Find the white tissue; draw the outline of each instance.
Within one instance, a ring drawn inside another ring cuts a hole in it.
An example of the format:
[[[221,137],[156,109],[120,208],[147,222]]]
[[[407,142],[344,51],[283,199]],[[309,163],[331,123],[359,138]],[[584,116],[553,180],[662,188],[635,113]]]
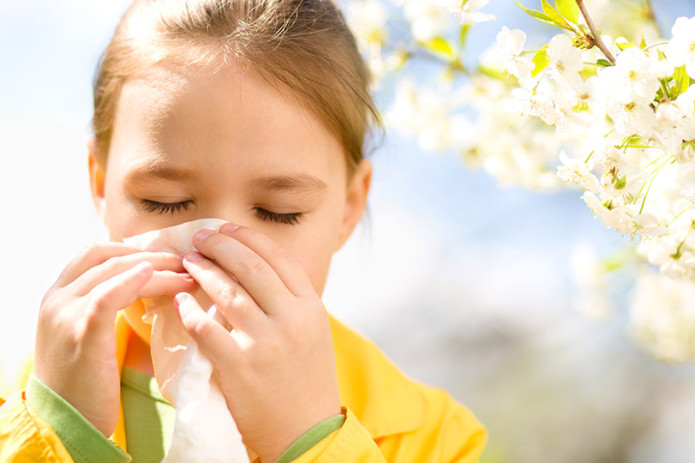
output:
[[[199,350],[197,343],[190,338],[178,319],[171,296],[142,300],[147,310],[147,322],[152,324],[152,333],[150,343],[156,379],[164,396],[173,404],[176,410],[175,425],[170,447],[164,459],[164,463],[222,462],[237,463],[249,463],[249,456],[216,379],[212,376],[213,370],[212,364]],[[227,221],[219,219],[201,219],[127,238],[124,243],[143,250],[172,252],[181,255],[193,251],[192,236],[201,229],[217,229]],[[192,294],[202,307],[208,310],[208,315],[216,319],[216,309],[209,298],[201,289]]]

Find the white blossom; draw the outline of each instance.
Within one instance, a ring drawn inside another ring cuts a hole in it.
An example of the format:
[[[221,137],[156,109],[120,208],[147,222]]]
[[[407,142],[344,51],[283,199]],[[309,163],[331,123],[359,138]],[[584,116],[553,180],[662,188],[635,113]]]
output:
[[[674,104],[680,109],[681,118],[676,125],[676,131],[675,135],[685,141],[691,141],[695,140],[695,86],[690,86],[687,91],[679,95]]]
[[[470,24],[474,23],[483,22],[495,19],[494,15],[485,13],[478,11],[489,3],[489,0],[448,0],[449,5],[450,3],[449,9],[459,15],[461,23],[466,23]]]
[[[426,42],[434,38],[443,36],[452,28],[452,14],[449,8],[451,5],[447,0],[400,0],[403,6],[403,11],[406,18],[409,21],[412,35],[415,40],[421,42]]]
[[[387,38],[387,31],[386,27],[387,13],[386,9],[381,1],[375,0],[357,0],[350,3],[346,11],[351,30],[362,47],[367,48],[375,44],[381,46]]]
[[[615,128],[621,135],[628,136],[635,134],[646,135],[650,135],[652,130],[656,125],[656,117],[653,109],[649,104],[633,101],[626,104],[617,103],[613,101],[607,106],[608,114],[615,124]]]
[[[520,55],[523,51],[526,40],[526,34],[522,31],[517,29],[511,30],[504,26],[496,36],[496,43],[493,47],[486,51],[483,57],[483,62],[507,72],[521,80],[526,80],[530,79],[533,66],[532,60],[525,56]]]
[[[581,51],[574,46],[570,38],[565,34],[560,34],[553,37],[550,41],[547,50],[547,54],[550,61],[550,68],[557,79],[567,81],[572,85],[578,85],[581,81],[579,74],[583,67],[582,56]]]
[[[598,180],[592,171],[593,167],[593,163],[587,162],[583,162],[577,159],[570,159],[565,151],[561,151],[559,155],[559,159],[563,165],[558,166],[558,176],[567,182],[575,184],[584,189],[596,194],[600,186]]]
[[[665,52],[670,63],[675,67],[686,65],[686,71],[691,77],[695,78],[695,17],[691,18],[679,17],[672,28],[672,38],[666,48]]]
[[[615,66],[610,66],[601,70],[598,75],[600,80],[599,84],[603,92],[603,97],[616,104],[628,105],[632,104],[639,105],[650,104],[654,99],[656,93],[660,86],[660,79],[667,76],[673,72],[672,66],[668,66],[665,61],[661,61],[656,57],[646,55],[644,51],[636,47],[630,47],[618,54]]]
[[[535,91],[520,88],[514,89],[511,93],[512,99],[506,104],[510,111],[516,111],[525,116],[533,116],[539,118],[548,125],[556,125],[564,116],[557,108],[554,101],[553,96],[552,84],[546,80],[540,82]]]

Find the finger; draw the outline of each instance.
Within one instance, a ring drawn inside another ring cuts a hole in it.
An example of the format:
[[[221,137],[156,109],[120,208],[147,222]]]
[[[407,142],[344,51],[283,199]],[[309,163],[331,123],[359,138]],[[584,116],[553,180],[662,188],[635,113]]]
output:
[[[138,296],[141,298],[155,297],[164,295],[173,296],[183,291],[191,291],[195,289],[196,283],[192,276],[187,273],[180,273],[168,271],[155,271],[152,277],[143,288],[139,291]]]
[[[280,278],[288,289],[296,296],[302,296],[308,294],[312,294],[316,292],[307,275],[303,267],[281,246],[269,237],[252,229],[231,224],[225,224],[220,229],[220,233],[232,237],[245,245],[265,260]]]
[[[121,243],[101,243],[97,244],[92,244],[82,249],[68,264],[58,278],[56,282],[56,286],[63,287],[69,284],[89,269],[101,264],[110,258],[115,257],[122,256],[139,252],[139,250],[127,246]]]
[[[216,264],[198,253],[190,253],[184,259],[184,266],[190,274],[212,300],[225,319],[236,329],[248,332],[265,319],[263,310],[241,285]]]
[[[133,303],[138,297],[138,293],[152,277],[154,271],[151,262],[141,262],[134,267],[114,276],[96,286],[90,294],[91,301],[88,319],[94,328],[94,333],[103,333],[102,329],[113,329],[117,312]]]
[[[154,270],[159,271],[185,272],[182,262],[182,258],[174,254],[161,252],[145,252],[139,251],[139,252],[123,256],[113,257],[101,264],[91,268],[84,273],[75,280],[70,285],[77,294],[84,295],[88,293],[96,286],[106,280],[133,267],[142,262],[146,261],[151,263]]]
[[[233,362],[239,352],[238,347],[231,335],[224,327],[214,320],[212,316],[204,311],[190,294],[180,292],[174,299],[179,316],[184,327],[191,337],[199,346],[201,350],[217,369],[223,363]]]
[[[278,275],[265,260],[241,242],[223,234],[205,230],[195,235],[194,244],[201,254],[216,262],[219,266],[238,280],[241,285],[268,315],[280,311],[286,301],[293,296]]]

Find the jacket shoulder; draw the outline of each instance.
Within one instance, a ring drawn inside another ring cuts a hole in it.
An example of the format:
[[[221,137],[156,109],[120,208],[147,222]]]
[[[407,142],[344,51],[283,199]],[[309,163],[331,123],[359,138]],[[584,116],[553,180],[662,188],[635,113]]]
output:
[[[435,448],[442,452],[440,461],[476,461],[485,444],[486,432],[470,410],[457,402],[443,389],[425,385],[406,376],[387,358],[375,344],[351,330],[335,319],[331,319],[341,400],[351,410],[373,438],[377,439],[404,433],[410,433],[412,443],[418,444],[429,455],[424,461],[428,460]],[[464,460],[453,458],[458,454],[466,456]],[[416,452],[417,448],[410,448],[409,452]]]

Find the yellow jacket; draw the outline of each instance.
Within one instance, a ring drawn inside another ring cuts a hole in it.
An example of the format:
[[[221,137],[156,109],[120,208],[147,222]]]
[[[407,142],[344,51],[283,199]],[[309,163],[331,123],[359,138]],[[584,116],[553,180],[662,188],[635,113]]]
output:
[[[295,463],[320,462],[447,462],[476,463],[486,443],[486,432],[470,411],[457,403],[443,390],[422,385],[407,378],[371,343],[331,318],[331,326],[334,344],[341,402],[346,410],[346,419],[342,427],[335,431],[297,459]],[[70,455],[49,424],[45,421],[28,405],[23,392],[10,396],[6,402],[0,397],[0,462],[72,462]],[[131,329],[120,316],[116,325],[119,362],[123,362],[126,342]],[[126,447],[122,416],[112,439],[122,448]]]

